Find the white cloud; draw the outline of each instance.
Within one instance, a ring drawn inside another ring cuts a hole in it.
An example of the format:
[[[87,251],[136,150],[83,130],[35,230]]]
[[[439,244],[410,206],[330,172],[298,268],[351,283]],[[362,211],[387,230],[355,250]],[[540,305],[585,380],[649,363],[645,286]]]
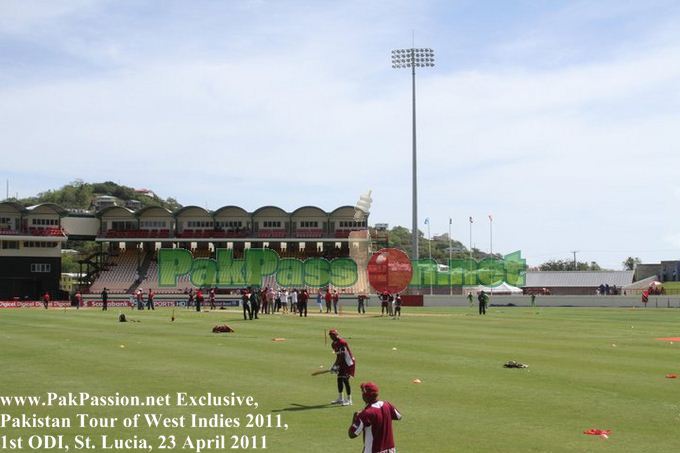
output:
[[[388,63],[389,48],[381,45],[407,20],[401,16],[382,21],[379,8],[363,14],[354,26],[342,13],[359,11],[354,7],[301,14],[298,25],[287,22],[295,14],[285,10],[278,26],[253,19],[258,33],[233,37],[238,44],[217,48],[215,31],[206,26],[210,41],[198,39],[177,50],[178,37],[168,33],[165,49],[144,40],[155,34],[153,28],[128,40],[108,35],[90,44],[75,32],[58,41],[69,53],[90,61],[110,63],[98,72],[0,87],[0,122],[6,130],[0,137],[4,166],[18,173],[47,177],[121,180],[126,184],[150,187],[163,196],[175,196],[181,203],[215,206],[233,203],[252,209],[268,203],[290,208],[313,203],[328,209],[355,202],[359,193],[374,189],[373,220],[410,225],[410,74],[391,70]],[[433,218],[433,233],[446,230],[449,216],[456,218],[454,233],[467,245],[467,216],[483,219],[492,211],[498,222],[496,249],[510,251],[520,248],[538,258],[558,249],[606,250],[668,248],[664,238],[673,232],[654,225],[640,210],[649,210],[668,225],[680,222],[667,197],[678,197],[672,168],[678,168],[680,40],[665,38],[590,62],[551,67],[483,65],[476,69],[446,70],[444,65],[418,74],[418,130],[421,218]],[[22,18],[20,23],[33,25],[81,10],[63,6]],[[483,224],[474,224],[479,247],[488,241]],[[541,44],[546,30],[531,37]],[[610,266],[618,267],[619,257],[613,256]],[[279,33],[282,39],[264,45]]]
[[[52,0],[48,1],[38,0],[3,0],[0,4],[0,31],[4,33],[13,34],[27,34],[25,33],[40,31],[42,27],[54,24],[65,17],[78,13],[90,10],[99,4],[104,2],[100,0]]]

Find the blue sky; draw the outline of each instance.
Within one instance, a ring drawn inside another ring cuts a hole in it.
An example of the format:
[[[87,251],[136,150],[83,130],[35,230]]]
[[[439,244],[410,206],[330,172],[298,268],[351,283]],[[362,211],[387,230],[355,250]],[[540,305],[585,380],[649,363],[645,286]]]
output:
[[[372,221],[410,226],[410,74],[390,68],[390,49],[415,46],[435,49],[436,67],[418,72],[419,218],[431,217],[433,234],[446,232],[452,216],[454,237],[468,244],[468,216],[475,217],[472,242],[481,249],[489,249],[488,214],[494,214],[494,251],[522,250],[531,264],[573,256],[614,268],[630,254],[649,262],[680,257],[680,179],[678,175],[680,132],[680,4],[673,1],[428,1],[228,1],[0,1],[0,7],[0,148],[3,157],[0,175],[20,197],[55,188],[77,178],[92,181],[112,180],[131,186],[152,188],[161,196],[214,209],[232,203],[250,210],[269,203],[288,209],[310,204],[329,209],[356,202],[360,193],[373,189]]]

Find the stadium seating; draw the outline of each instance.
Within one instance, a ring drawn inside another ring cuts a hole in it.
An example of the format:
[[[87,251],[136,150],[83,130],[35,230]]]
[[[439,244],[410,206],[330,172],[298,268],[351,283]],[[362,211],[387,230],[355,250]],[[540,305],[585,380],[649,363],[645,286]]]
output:
[[[104,287],[108,288],[109,293],[125,293],[138,277],[137,272],[138,261],[137,250],[125,250],[119,254],[110,256],[106,269],[101,271],[96,279],[90,287],[90,292],[95,293],[101,292]],[[140,261],[144,259],[141,256]]]
[[[157,260],[152,260],[147,271],[146,277],[142,281],[138,287],[144,291],[146,291],[150,288],[154,289],[155,293],[172,293],[177,292],[177,288],[172,288],[165,291],[158,288],[158,265]]]
[[[145,293],[150,288],[154,290],[157,294],[174,294],[183,292],[187,288],[195,286],[191,283],[189,275],[180,276],[177,282],[177,286],[161,288],[159,286],[158,264],[156,259],[151,259],[146,275],[141,282],[135,289],[142,289]],[[207,249],[198,249],[193,251],[194,258],[210,258],[213,254]],[[132,284],[134,280],[128,282],[128,286]]]
[[[103,237],[112,238],[170,238],[174,237],[188,239],[215,238],[238,238],[250,236],[251,232],[247,230],[234,231],[216,230],[202,230],[186,229],[174,236],[169,229],[162,229],[158,230],[108,230]],[[269,237],[285,237],[285,234],[278,236],[266,236]]]
[[[287,231],[284,229],[260,229],[257,233],[257,238],[283,238],[287,236]]]
[[[0,235],[6,236],[15,235],[43,236],[56,237],[65,236],[64,231],[60,228],[56,228],[52,227],[48,228],[36,228],[32,227],[27,229],[19,231],[5,228],[0,229]]]
[[[129,230],[108,230],[104,233],[103,237],[112,238],[167,238],[171,237],[170,230],[166,229],[131,229]]]
[[[277,288],[276,276],[274,275],[263,276],[261,286],[264,288]]]
[[[11,229],[0,229],[0,235],[25,235],[47,237],[60,237],[65,236],[63,229],[56,227],[48,227],[44,228],[30,227],[30,228],[19,231]]]
[[[133,292],[137,289],[142,289],[145,293],[150,288],[159,294],[180,294],[189,288],[194,287],[188,275],[180,276],[173,287],[159,288],[158,262],[149,256],[148,265],[145,275],[141,275],[141,280],[137,286],[132,286],[138,278],[137,271],[138,262],[145,263],[146,251],[138,258],[136,249],[122,251],[120,254],[110,256],[106,270],[102,271],[91,286],[90,293],[99,293],[104,287],[108,288],[110,293],[125,293],[131,288]],[[302,260],[313,257],[321,257],[331,260],[335,258],[349,256],[347,248],[334,248],[318,251],[315,246],[311,246],[302,251],[296,248],[292,248],[276,252],[283,258],[296,258]],[[334,288],[344,295],[351,295],[361,292],[370,291],[366,271],[359,266],[358,280],[351,288]],[[192,250],[193,258],[208,258],[212,256],[212,252],[206,248]],[[277,287],[276,275],[264,276],[261,283],[262,287]],[[366,251],[362,253],[355,253],[354,259],[367,261]],[[234,250],[234,258],[242,259],[243,250]],[[317,292],[318,288],[309,287],[309,291]],[[213,230],[201,232],[201,234],[209,233],[214,234]],[[126,232],[126,234],[134,234],[135,230]],[[190,234],[197,234],[195,230]],[[151,234],[157,234],[149,230]]]
[[[319,238],[323,237],[323,230],[319,228],[314,228],[316,229],[297,229],[295,235],[298,238]]]
[[[28,233],[33,236],[46,236],[55,237],[64,236],[64,231],[60,228],[56,228],[52,227],[48,228],[35,228],[33,227],[28,229]]]

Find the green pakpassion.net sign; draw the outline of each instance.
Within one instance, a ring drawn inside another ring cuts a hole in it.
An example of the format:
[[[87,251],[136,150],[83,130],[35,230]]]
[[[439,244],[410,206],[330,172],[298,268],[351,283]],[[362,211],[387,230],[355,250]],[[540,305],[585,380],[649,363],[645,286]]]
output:
[[[194,258],[190,251],[183,249],[159,249],[158,254],[159,287],[176,287],[180,276],[189,275],[191,284],[198,287],[236,288],[261,285],[263,277],[275,276],[277,285],[283,287],[322,287],[330,285],[338,287],[351,287],[358,282],[359,267],[353,259],[347,257],[328,260],[324,258],[310,258],[303,260],[292,258],[282,258],[273,250],[266,248],[246,248],[243,259],[234,259],[232,249],[216,249],[215,258]],[[526,262],[521,256],[521,252],[517,251],[500,259],[486,259],[479,261],[471,259],[451,259],[446,267],[442,267],[435,260],[424,259],[412,261],[413,275],[410,285],[440,287],[478,285],[496,286],[504,281],[515,286],[524,286]]]
[[[413,275],[409,286],[416,287],[447,287],[474,286],[481,285],[493,287],[505,282],[518,288],[526,285],[526,260],[521,257],[521,252],[517,251],[505,256],[501,259],[495,258],[487,258],[478,261],[470,258],[449,260],[446,266],[442,266],[432,259],[412,260]]]

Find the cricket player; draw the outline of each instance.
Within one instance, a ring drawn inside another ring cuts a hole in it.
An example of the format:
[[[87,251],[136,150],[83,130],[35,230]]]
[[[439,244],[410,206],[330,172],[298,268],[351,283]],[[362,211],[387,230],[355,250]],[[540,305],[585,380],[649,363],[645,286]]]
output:
[[[199,312],[201,311],[203,302],[204,302],[204,296],[202,290],[199,288],[196,293],[196,311]]]
[[[379,296],[381,303],[381,316],[384,316],[386,313],[389,317],[389,301],[391,296],[390,295],[387,291],[383,291]]]
[[[155,292],[150,288],[148,289],[146,306],[147,310],[155,310],[154,300],[155,294]]]
[[[308,307],[308,301],[309,295],[306,289],[305,288],[301,289],[298,298],[298,311],[301,318],[303,315],[303,310],[304,312],[304,317],[307,317]]]
[[[332,294],[330,288],[327,288],[324,297],[325,302],[326,306],[326,313],[330,313],[331,311]]]
[[[482,315],[486,315],[486,311],[488,304],[489,298],[485,291],[483,289],[478,296],[479,308],[479,314]]]
[[[359,294],[357,297],[357,302],[358,302],[357,306],[357,310],[360,315],[361,313],[365,314],[365,301],[367,297],[365,294]]]
[[[103,311],[107,311],[108,309],[108,289],[105,287],[101,293],[102,305],[103,303],[102,308]]]
[[[334,290],[333,293],[332,298],[334,313],[337,314],[338,314],[339,294],[337,290]]]
[[[401,295],[398,293],[394,295],[393,306],[393,318],[401,317],[401,313],[402,301]]]
[[[337,373],[337,378],[338,398],[330,403],[332,404],[340,404],[344,406],[352,405],[351,390],[349,379],[355,375],[355,359],[346,340],[340,337],[337,329],[331,329],[328,334],[332,341],[331,346],[336,355],[336,359],[331,369],[331,373]],[[347,397],[343,399],[343,386]]]
[[[389,402],[378,400],[378,396],[379,390],[377,385],[372,382],[361,383],[362,399],[368,405],[360,412],[354,414],[351,426],[349,427],[348,434],[350,438],[357,438],[363,431],[364,437],[364,446],[363,453],[396,453],[392,424],[392,420],[399,420],[403,417],[396,408]]]
[[[242,294],[241,298],[243,313],[244,320],[252,319],[252,314],[250,306],[250,297],[249,290],[244,288],[241,292]]]
[[[253,288],[249,287],[250,295],[250,320],[255,319],[259,319],[258,314],[260,310],[260,300],[259,291],[257,287]]]

